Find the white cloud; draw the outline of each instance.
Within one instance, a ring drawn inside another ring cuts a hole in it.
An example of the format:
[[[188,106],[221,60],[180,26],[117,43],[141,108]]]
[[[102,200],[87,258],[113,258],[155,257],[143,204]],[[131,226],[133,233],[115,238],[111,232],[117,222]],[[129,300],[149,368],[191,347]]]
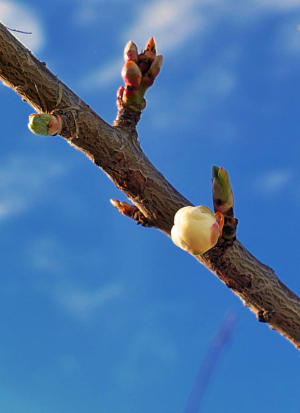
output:
[[[266,173],[261,176],[256,180],[255,185],[260,191],[269,195],[279,192],[285,189],[289,184],[289,183],[293,177],[293,173],[289,170],[280,169],[276,170],[273,170]]]
[[[73,12],[73,18],[76,24],[87,27],[94,23],[99,24],[100,20],[106,17],[104,12],[103,14],[103,8],[107,8],[107,0],[84,0],[86,1],[77,0],[77,4]],[[132,0],[110,0],[109,3],[111,9],[117,7],[127,5],[127,6],[132,6]],[[73,0],[69,0],[73,7],[75,1]]]
[[[119,77],[121,83],[121,70],[124,63],[122,59],[116,59],[115,61],[111,61],[95,70],[84,77],[82,81],[78,85],[86,90],[92,89],[96,87],[102,87],[108,85],[110,85],[113,81]]]
[[[193,40],[189,47],[196,47],[200,50],[205,41],[205,36],[216,28],[220,27],[225,18],[232,21],[232,25],[236,25],[244,31],[246,26],[250,24],[251,19],[266,15],[266,13],[281,13],[300,8],[300,0],[256,0],[252,3],[242,2],[236,8],[236,3],[232,0],[153,0],[136,7],[136,13],[129,22],[127,27],[120,36],[124,45],[130,39],[134,40],[141,49],[151,36],[155,37],[158,47],[158,52],[166,54],[178,49],[191,39]],[[122,64],[121,60],[113,60],[93,71],[90,76],[85,76],[85,84],[87,89],[96,86],[101,87],[110,85],[120,74]],[[227,71],[226,78],[223,78],[222,86],[231,87],[233,76]],[[288,50],[299,44],[294,36],[292,47],[287,41],[284,47]],[[198,36],[196,42],[194,41],[196,35]],[[278,46],[274,44],[274,50]],[[87,84],[86,78],[90,79]],[[253,28],[253,19],[251,25]]]
[[[19,40],[28,48],[34,52],[38,51],[44,46],[45,40],[42,25],[41,27],[40,19],[36,17],[35,13],[33,9],[23,3],[16,2],[12,1],[4,1],[0,0],[0,21],[5,25],[10,28],[14,29],[28,32],[32,32],[32,34],[23,34],[15,32],[11,33]]]
[[[120,284],[112,283],[95,290],[85,291],[73,288],[73,287],[67,288],[69,287],[60,288],[57,292],[55,297],[58,303],[67,311],[80,320],[84,321],[90,317],[95,312],[104,306],[119,298],[122,295],[123,289]]]
[[[125,41],[131,39],[143,46],[150,37],[154,35],[160,50],[164,53],[177,47],[186,41],[193,33],[198,32],[205,27],[205,20],[199,6],[199,1],[193,0],[155,0],[148,3],[141,10],[139,14],[136,18],[136,24],[131,24],[122,37]]]
[[[54,179],[62,174],[64,170],[59,164],[36,157],[27,157],[23,155],[16,155],[2,162],[0,168],[0,220],[20,213],[42,199],[46,186]]]
[[[134,18],[135,23],[130,22],[129,26],[121,36],[124,46],[128,40],[133,39],[141,49],[143,48],[150,37],[154,36],[159,47],[159,51],[165,52],[172,50],[182,44],[189,37],[194,33],[200,30],[202,25],[201,23],[202,19],[200,13],[196,12],[195,6],[198,2],[195,0],[188,0],[184,1],[180,0],[156,0],[147,3],[146,6],[142,6],[137,14]],[[101,66],[86,77],[82,83],[87,89],[91,87],[109,85],[120,76],[123,63],[121,59],[116,59]],[[88,84],[85,80],[88,79]]]

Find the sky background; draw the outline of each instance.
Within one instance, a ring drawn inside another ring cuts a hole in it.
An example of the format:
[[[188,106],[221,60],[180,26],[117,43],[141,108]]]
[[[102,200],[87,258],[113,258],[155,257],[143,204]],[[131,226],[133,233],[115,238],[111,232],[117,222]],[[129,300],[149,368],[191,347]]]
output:
[[[110,198],[125,199],[104,174],[80,152],[75,150],[59,137],[45,138],[31,134],[27,128],[28,115],[34,111],[8,88],[1,85],[2,147],[0,157],[0,257],[1,261],[0,316],[0,411],[10,413],[183,413],[199,368],[228,311],[236,313],[237,321],[232,338],[219,361],[203,400],[201,412],[244,413],[262,412],[283,413],[300,413],[300,353],[286,340],[263,324],[213,275],[190,256],[176,247],[159,231],[139,227],[131,220],[120,215],[109,203]],[[9,27],[34,33],[18,37],[60,78],[108,122],[114,122],[116,91],[122,83],[120,75],[124,45],[132,38],[142,49],[150,35],[155,37],[159,53],[164,55],[163,68],[155,84],[147,94],[147,107],[138,126],[140,143],[152,162],[180,192],[194,203],[211,206],[211,168],[214,163],[229,170],[235,197],[235,212],[239,219],[238,238],[259,260],[271,266],[291,289],[300,294],[299,256],[300,158],[299,125],[300,0],[149,0],[1,1],[0,20]]]

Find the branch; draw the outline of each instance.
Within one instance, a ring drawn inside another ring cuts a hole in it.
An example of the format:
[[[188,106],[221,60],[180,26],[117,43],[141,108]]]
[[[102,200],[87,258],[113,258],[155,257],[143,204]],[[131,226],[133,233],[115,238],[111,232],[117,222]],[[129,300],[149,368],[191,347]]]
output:
[[[110,126],[70,89],[48,70],[45,63],[39,61],[19,42],[12,36],[4,26],[0,24],[0,77],[6,85],[13,89],[39,113],[50,113],[62,120],[60,135],[74,147],[86,154],[88,158],[104,171],[117,187],[125,193],[135,206],[133,216],[138,217],[143,216],[148,226],[154,226],[169,236],[173,224],[174,216],[178,209],[192,204],[175,189],[151,163],[141,149],[137,137],[136,131],[131,121],[129,122],[130,128],[124,121],[124,113],[120,117],[123,122],[116,122],[115,126]],[[226,239],[222,237],[216,246],[196,259],[220,278],[257,316],[258,320],[268,323],[271,328],[275,329],[300,349],[300,299],[279,280],[271,268],[261,263],[247,251],[245,247],[234,238]]]

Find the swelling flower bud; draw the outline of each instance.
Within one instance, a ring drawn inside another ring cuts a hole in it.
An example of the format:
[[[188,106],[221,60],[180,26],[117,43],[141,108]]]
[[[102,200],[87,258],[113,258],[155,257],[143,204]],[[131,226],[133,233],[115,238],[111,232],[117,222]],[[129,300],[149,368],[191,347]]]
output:
[[[155,41],[153,37],[151,37],[148,41],[146,45],[144,53],[148,57],[153,61],[156,55],[156,46]]]
[[[138,65],[133,61],[129,60],[130,61],[127,61],[123,67],[122,72],[122,76],[126,86],[129,86],[135,88],[133,89],[138,89],[141,83],[142,77],[142,73]]]
[[[210,209],[204,206],[187,206],[178,210],[174,218],[174,225],[171,231],[171,238],[175,245],[195,255],[202,254],[214,247],[222,233],[224,218],[222,214],[218,212],[214,215]]]
[[[129,41],[126,45],[124,49],[124,61],[126,62],[130,60],[137,62],[138,60],[138,50],[136,45],[133,41]]]
[[[152,85],[155,79],[159,73],[162,65],[163,57],[162,55],[157,55],[159,56],[156,56],[149,69],[145,74],[143,78],[143,83],[148,87]]]

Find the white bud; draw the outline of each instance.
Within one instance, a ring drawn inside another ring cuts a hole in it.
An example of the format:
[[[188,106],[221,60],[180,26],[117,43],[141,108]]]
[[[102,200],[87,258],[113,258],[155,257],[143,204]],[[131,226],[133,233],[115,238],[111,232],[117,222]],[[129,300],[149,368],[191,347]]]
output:
[[[195,255],[202,254],[215,246],[220,235],[220,228],[216,218],[212,211],[208,208],[204,206],[187,206],[178,210],[174,218],[174,225],[171,231],[171,238],[175,245]]]

